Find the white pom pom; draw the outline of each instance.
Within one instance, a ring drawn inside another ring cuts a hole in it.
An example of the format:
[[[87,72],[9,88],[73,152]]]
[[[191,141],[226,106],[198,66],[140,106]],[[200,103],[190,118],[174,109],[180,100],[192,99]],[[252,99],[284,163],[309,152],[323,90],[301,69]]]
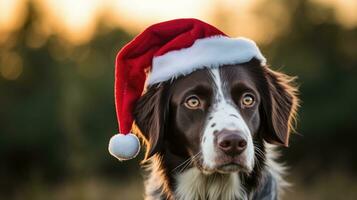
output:
[[[139,140],[136,135],[135,135],[131,133],[125,135],[120,133],[115,135],[110,139],[108,149],[111,155],[115,157],[120,160],[128,160],[133,158],[137,156],[140,150],[140,144]]]

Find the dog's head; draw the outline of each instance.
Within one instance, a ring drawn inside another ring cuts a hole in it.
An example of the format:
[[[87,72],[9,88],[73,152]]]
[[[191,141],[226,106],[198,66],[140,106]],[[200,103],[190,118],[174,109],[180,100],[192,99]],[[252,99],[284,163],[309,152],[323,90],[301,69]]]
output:
[[[262,66],[258,60],[253,59],[249,62],[237,65],[229,65],[214,69],[202,69],[182,77],[149,87],[146,92],[137,103],[134,113],[135,122],[140,130],[140,134],[145,141],[147,146],[146,159],[156,154],[162,154],[169,153],[185,159],[192,159],[195,166],[205,173],[215,172],[224,173],[239,171],[250,173],[255,165],[255,158],[261,154],[259,147],[265,141],[271,143],[288,146],[289,137],[296,111],[297,105],[296,88],[291,85],[291,78],[281,73],[273,71],[266,66]]]

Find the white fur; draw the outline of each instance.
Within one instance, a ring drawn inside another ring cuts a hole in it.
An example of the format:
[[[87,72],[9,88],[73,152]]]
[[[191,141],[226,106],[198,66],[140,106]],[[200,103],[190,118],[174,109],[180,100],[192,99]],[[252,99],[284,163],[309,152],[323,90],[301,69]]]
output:
[[[247,149],[241,154],[245,157],[246,161],[245,161],[249,171],[253,170],[254,164],[254,147],[252,137],[249,129],[247,125],[240,114],[238,110],[233,104],[229,98],[223,93],[223,84],[219,73],[219,69],[212,69],[210,71],[213,78],[217,87],[216,97],[215,101],[216,103],[212,105],[212,109],[209,114],[212,118],[206,125],[203,135],[203,139],[201,143],[201,146],[203,158],[203,165],[206,167],[211,169],[216,167],[215,159],[218,155],[216,152],[216,148],[214,144],[214,130],[220,131],[224,129],[236,131],[240,131],[247,140]],[[214,123],[217,125],[214,127],[210,127]]]
[[[246,199],[246,194],[242,189],[240,180],[237,173],[223,174],[214,174],[206,175],[196,168],[192,168],[178,175],[176,178],[178,182],[177,187],[175,193],[175,199],[182,200],[189,200],[200,199],[215,200],[222,199],[227,200],[242,199]]]
[[[191,199],[205,199],[209,200],[218,199],[240,199],[244,200],[251,199],[254,194],[254,190],[248,197],[244,189],[241,184],[241,181],[237,173],[221,174],[216,173],[207,175],[202,172],[194,167],[182,173],[181,173],[176,176],[177,184],[174,195],[176,199],[182,200]],[[276,162],[278,155],[275,150],[275,146],[267,143],[265,143],[266,151],[266,172],[271,174],[274,180],[276,181],[278,189],[279,190],[271,192],[278,192],[279,200],[283,193],[285,188],[290,185],[283,179],[285,168],[281,165]]]
[[[279,197],[280,197],[284,194],[284,190],[289,187],[292,185],[283,178],[286,172],[286,167],[282,164],[276,162],[276,161],[279,156],[279,152],[276,151],[277,146],[265,142],[264,144],[266,149],[266,169],[272,176],[276,181],[277,182],[278,190],[277,192]]]
[[[165,81],[178,76],[188,74],[198,69],[205,68],[213,68],[229,64],[237,64],[247,62],[254,57],[261,61],[262,65],[267,61],[260,51],[255,42],[249,39],[241,37],[237,38],[231,38],[224,36],[213,36],[207,38],[197,39],[191,47],[186,48],[169,52],[160,56],[154,57],[152,64],[152,70],[149,76],[147,83],[149,85]]]
[[[145,182],[145,200],[170,199],[186,200],[197,199],[205,199],[209,200],[224,199],[230,200],[231,199],[242,199],[244,200],[251,199],[254,194],[253,190],[249,197],[249,199],[242,185],[241,181],[237,173],[221,174],[214,173],[209,175],[205,174],[195,167],[189,169],[181,173],[176,174],[175,178],[177,182],[176,182],[174,191],[170,191],[166,181],[167,177],[164,175],[164,171],[161,167],[162,164],[160,156],[156,155],[151,158],[149,163],[145,167],[150,173]],[[275,162],[276,157],[278,156],[275,152],[274,145],[265,144],[266,148],[266,165],[265,169],[269,172],[277,183],[278,189],[278,196],[282,194],[284,188],[288,185],[281,176],[284,174],[284,167]]]

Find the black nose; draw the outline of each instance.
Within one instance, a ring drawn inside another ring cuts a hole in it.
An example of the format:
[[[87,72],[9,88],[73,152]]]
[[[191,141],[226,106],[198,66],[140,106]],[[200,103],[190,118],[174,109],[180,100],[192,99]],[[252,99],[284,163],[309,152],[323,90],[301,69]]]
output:
[[[247,143],[246,139],[242,137],[240,133],[236,131],[223,130],[216,135],[217,139],[217,145],[220,150],[229,155],[233,156],[241,154],[246,148],[247,147]]]

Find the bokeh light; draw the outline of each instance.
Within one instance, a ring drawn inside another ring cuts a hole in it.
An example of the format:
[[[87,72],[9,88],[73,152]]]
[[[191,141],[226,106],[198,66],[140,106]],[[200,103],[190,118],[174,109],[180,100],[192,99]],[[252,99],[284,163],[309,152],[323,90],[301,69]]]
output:
[[[0,60],[1,64],[0,67],[0,72],[3,78],[7,79],[8,80],[16,80],[21,74],[23,70],[23,62],[21,58],[17,53],[13,52],[9,52],[2,55],[1,54]]]

